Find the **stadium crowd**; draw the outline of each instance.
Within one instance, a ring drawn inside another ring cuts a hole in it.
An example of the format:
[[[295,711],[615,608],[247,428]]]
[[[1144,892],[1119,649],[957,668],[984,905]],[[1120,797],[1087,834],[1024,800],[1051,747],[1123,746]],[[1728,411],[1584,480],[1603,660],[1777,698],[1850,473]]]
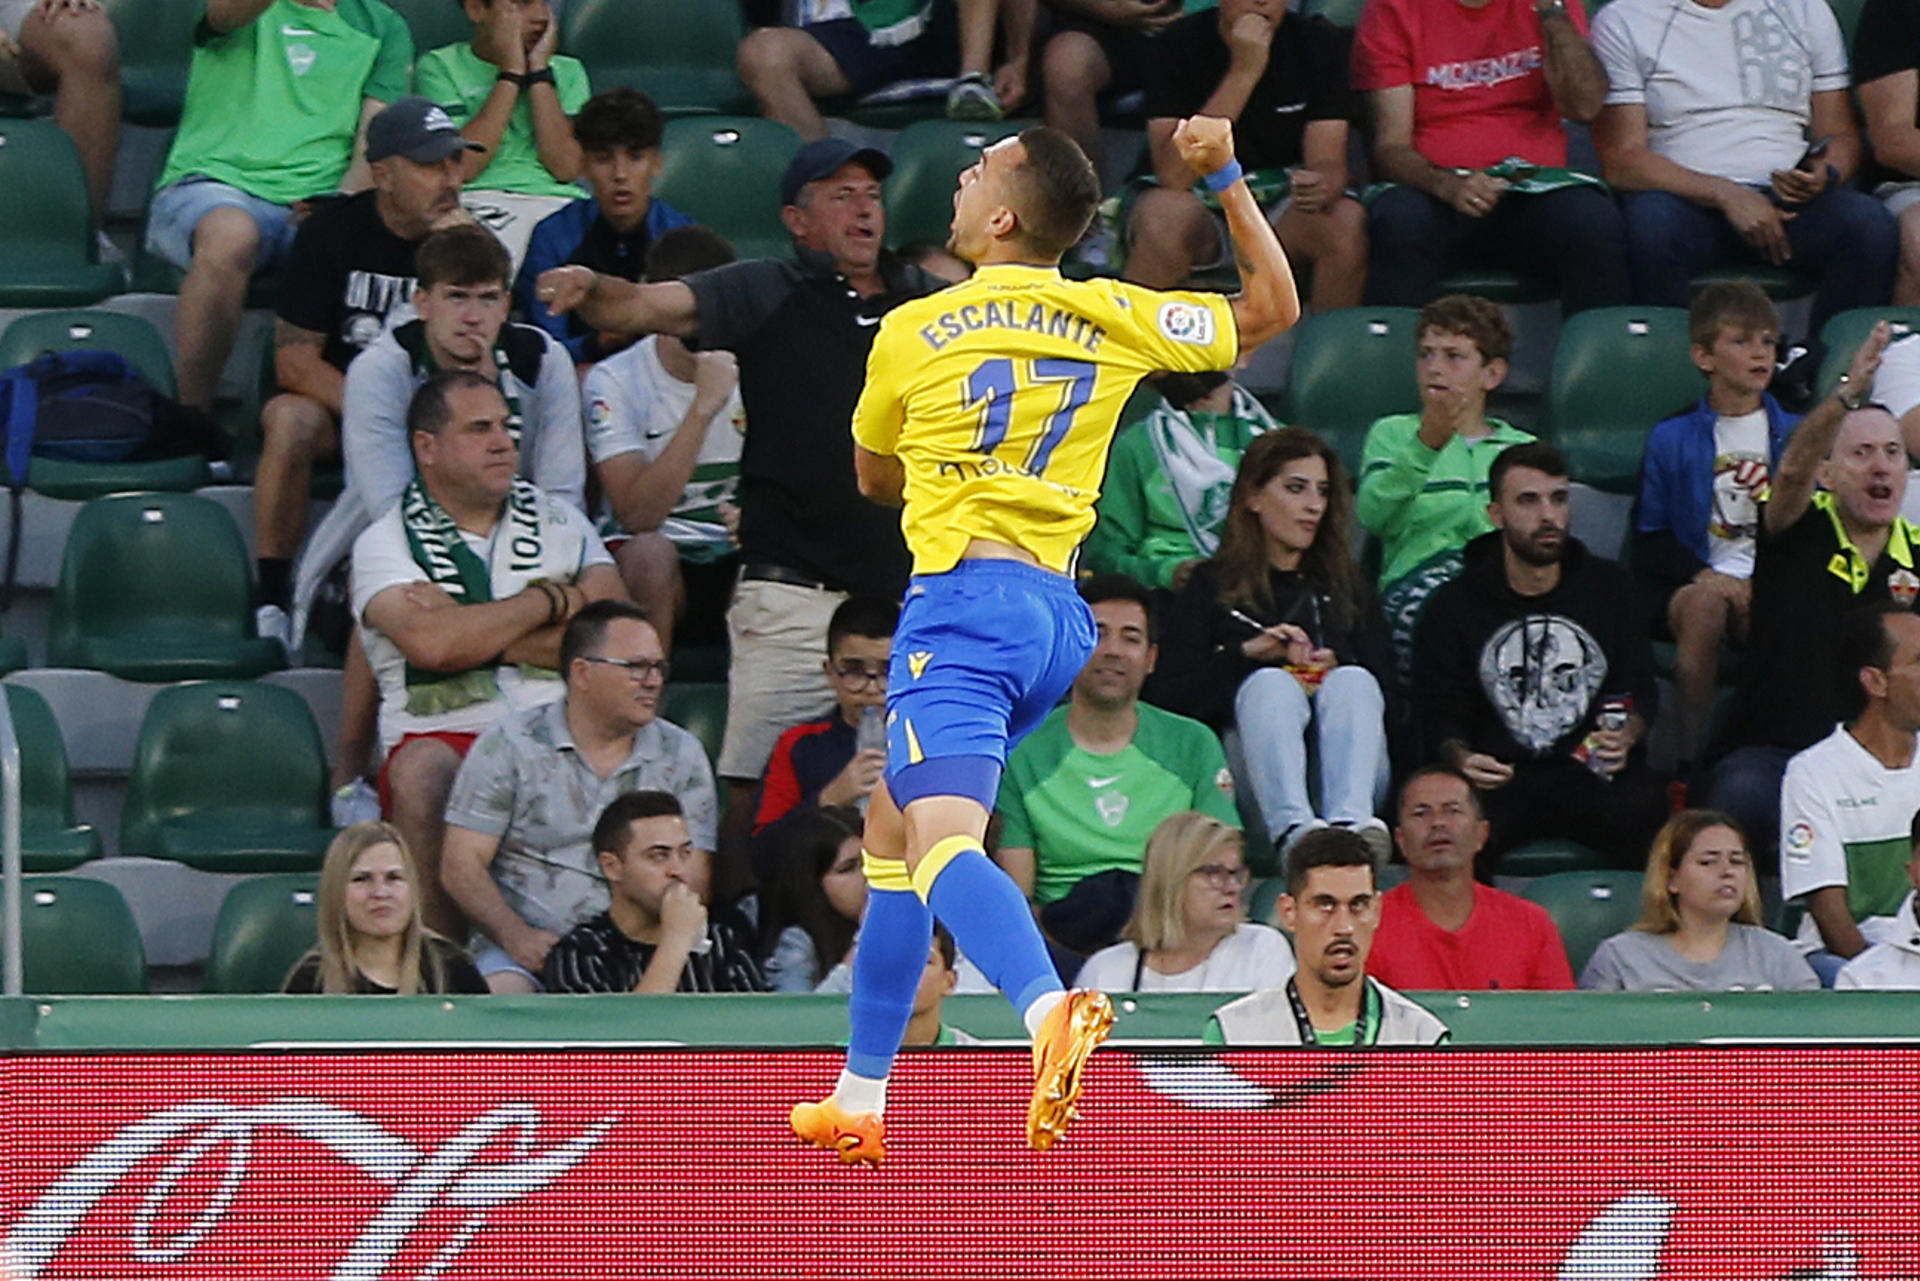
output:
[[[893,253],[884,194],[895,160],[828,124],[857,100],[924,83],[950,118],[987,123],[1022,110],[1069,134],[1112,176],[1110,201],[1071,267],[1155,287],[1219,284],[1233,268],[1220,210],[1171,145],[1181,117],[1224,116],[1316,318],[1346,307],[1409,307],[1418,409],[1374,421],[1352,468],[1312,421],[1285,422],[1228,374],[1158,376],[1117,441],[1079,573],[1099,642],[1067,700],[1011,754],[990,851],[1028,895],[1064,979],[1109,990],[1255,993],[1221,1008],[1206,1034],[1225,1043],[1435,1041],[1446,1029],[1398,990],[1920,988],[1920,529],[1903,514],[1920,437],[1920,341],[1884,317],[1827,353],[1835,317],[1920,302],[1920,25],[1905,0],[1864,0],[1852,56],[1827,0],[1554,0],[1367,0],[1348,24],[1265,0],[802,0],[745,35],[736,72],[761,114],[796,131],[775,210],[792,252],[754,259],[652,192],[668,158],[664,115],[646,88],[595,86],[591,48],[562,53],[558,0],[462,0],[469,39],[424,50],[383,0],[205,0],[177,131],[153,192],[142,251],[180,270],[173,343],[180,404],[212,414],[253,285],[277,280],[271,369],[253,472],[255,629],[296,657],[342,637],[334,840],[318,876],[319,945],[286,980],[288,992],[845,992],[863,904],[858,818],[885,762],[884,693],[917,656],[889,654],[908,564],[896,514],[860,496],[848,427],[879,318],[968,270],[933,244]],[[1687,308],[1682,344],[1704,394],[1646,423],[1629,538],[1593,548],[1571,534],[1579,468],[1554,442],[1494,416],[1516,349],[1508,313],[1461,282],[1491,270],[1521,279],[1572,317],[1604,307]],[[52,102],[104,217],[118,99],[113,32],[97,0],[0,2],[2,69]],[[1548,908],[1496,885],[1544,848],[1573,868],[1641,871],[1638,920],[1571,958]],[[715,754],[664,715],[677,654],[726,641],[725,735]],[[954,1043],[939,998],[985,986],[944,933],[935,939],[908,1043]],[[338,461],[345,490],[309,531],[314,471]],[[1812,298],[1806,333],[1789,336],[1771,295]],[[1014,319],[946,314],[953,331]],[[1678,769],[1654,766],[1656,725]],[[1138,172],[1118,153],[1143,128]]]

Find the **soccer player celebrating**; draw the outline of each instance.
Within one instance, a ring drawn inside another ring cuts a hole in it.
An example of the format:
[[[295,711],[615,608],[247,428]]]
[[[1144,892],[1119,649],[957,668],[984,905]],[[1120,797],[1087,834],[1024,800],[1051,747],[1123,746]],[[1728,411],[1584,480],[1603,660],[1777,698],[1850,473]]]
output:
[[[1075,592],[1070,572],[1074,552],[1094,522],[1093,507],[1121,408],[1147,372],[1221,370],[1298,318],[1298,296],[1284,252],[1241,177],[1226,119],[1199,117],[1180,123],[1174,138],[1181,155],[1220,194],[1244,281],[1240,296],[1157,292],[1114,280],[1065,281],[1058,259],[1085,231],[1101,194],[1095,169],[1066,133],[1039,126],[993,145],[959,179],[949,250],[979,268],[970,281],[897,307],[881,321],[852,427],[861,492],[879,502],[899,505],[915,568],[892,649],[888,702],[889,768],[868,809],[864,865],[872,890],[854,965],[849,1055],[833,1096],[792,1109],[794,1133],[851,1163],[880,1163],[887,1078],[907,1022],[936,916],[1021,1012],[1034,1041],[1035,1082],[1027,1138],[1037,1150],[1050,1148],[1072,1117],[1085,1061],[1112,1025],[1112,1006],[1099,991],[1064,991],[1020,889],[984,853],[982,841],[1009,746],[1046,716],[1087,660],[1095,640],[1091,613]]]

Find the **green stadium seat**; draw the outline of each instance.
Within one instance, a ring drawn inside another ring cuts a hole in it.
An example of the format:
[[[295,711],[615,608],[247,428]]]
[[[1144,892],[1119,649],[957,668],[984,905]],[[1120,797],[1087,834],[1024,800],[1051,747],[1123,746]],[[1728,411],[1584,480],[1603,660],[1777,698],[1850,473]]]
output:
[[[104,0],[117,30],[123,94],[122,119],[131,124],[163,128],[178,124],[190,71],[194,31],[206,8],[205,0]]]
[[[209,993],[277,993],[294,964],[317,943],[317,874],[262,875],[237,883],[227,894],[218,912],[202,990]]]
[[[288,872],[316,870],[333,833],[328,823],[328,767],[320,735],[309,708],[298,693],[280,686],[233,681],[206,681],[177,685],[160,691],[150,703],[140,729],[123,808],[120,845],[122,852],[171,859],[202,870],[222,872]]]
[[[1705,393],[1705,379],[1690,358],[1687,312],[1676,308],[1617,307],[1591,309],[1566,319],[1554,355],[1545,415],[1546,435],[1567,453],[1574,479],[1617,493],[1635,492],[1647,437],[1656,423],[1690,407]]]
[[[117,494],[91,501],[76,516],[68,538],[48,624],[48,665],[103,670],[129,680],[154,682],[217,677],[251,678],[285,666],[285,655],[276,641],[256,636],[252,619],[250,567],[240,534],[226,508],[197,494]]]
[[[1816,383],[1818,394],[1823,398],[1830,393],[1850,364],[1857,349],[1880,319],[1888,320],[1894,339],[1920,331],[1920,307],[1887,307],[1855,309],[1832,316],[1823,327],[1819,337],[1826,350]]]
[[[1757,284],[1771,297],[1777,300],[1797,298],[1812,293],[1815,282],[1811,276],[1791,266],[1775,266],[1759,263],[1747,263],[1711,268],[1693,277],[1689,289],[1695,291],[1709,283],[1747,280]]]
[[[888,242],[896,247],[919,243],[945,244],[950,230],[953,197],[959,173],[976,161],[982,148],[1019,131],[1022,126],[1016,122],[982,123],[929,120],[910,125],[895,138],[890,153],[895,168],[885,187]]]
[[[724,734],[727,710],[727,687],[724,682],[702,683],[676,680],[667,688],[660,714],[674,724],[694,734],[705,748],[710,762],[716,761]]]
[[[725,640],[712,644],[676,644],[670,657],[674,681],[689,683],[726,682],[730,663],[730,650]]]
[[[137,316],[98,310],[63,310],[32,314],[13,321],[0,335],[0,370],[24,364],[45,352],[90,349],[112,350],[127,359],[155,389],[171,397],[175,391],[173,368],[164,340],[149,322]],[[159,460],[96,464],[48,458],[35,459],[29,469],[28,486],[57,500],[84,501],[111,493],[139,490],[189,491],[212,482],[206,458],[189,456]],[[6,478],[5,465],[0,463],[0,481]]]
[[[583,60],[596,90],[625,86],[645,91],[668,117],[710,113],[745,114],[754,110],[754,103],[735,73],[735,49],[746,33],[738,4],[700,4],[682,0],[570,0],[563,13],[562,48]],[[452,0],[432,0],[448,6]]]
[[[22,922],[25,993],[35,995],[144,994],[147,989],[146,961],[138,927],[121,893],[112,884],[84,878],[57,876],[23,877]]]
[[[0,205],[0,307],[37,309],[89,305],[119,291],[125,282],[120,266],[99,262],[85,177],[77,152],[67,134],[50,120],[0,120],[0,189],[11,193]]]
[[[1356,28],[1365,0],[1306,0],[1302,10],[1307,15],[1324,17],[1335,26],[1349,29]]]
[[[1610,862],[1601,854],[1571,839],[1531,841],[1508,851],[1502,858],[1496,870],[1499,875],[1511,877],[1535,877],[1608,868]]]
[[[1853,51],[1855,38],[1865,0],[1827,0],[1841,28],[1845,49]]]
[[[1552,917],[1565,945],[1574,976],[1578,978],[1601,941],[1630,927],[1639,916],[1642,873],[1635,871],[1610,870],[1560,873],[1537,878],[1524,888],[1522,896],[1546,909]]]
[[[63,872],[102,855],[101,837],[91,826],[75,823],[68,763],[62,732],[46,700],[36,691],[23,685],[6,685],[6,696],[21,754],[21,805],[23,866],[29,873]]]
[[[741,258],[789,256],[791,239],[780,218],[780,182],[787,164],[802,145],[798,135],[783,124],[754,117],[701,116],[668,121],[664,132],[661,169],[652,193],[728,238]]]
[[[1439,281],[1441,295],[1462,294],[1480,297],[1505,305],[1520,305],[1554,300],[1557,291],[1551,282],[1535,277],[1527,276],[1490,264],[1470,264]]]
[[[446,45],[470,43],[473,33],[472,23],[466,18],[461,0],[387,0],[388,5],[406,21],[413,38],[416,60],[423,54]]]
[[[1247,917],[1250,922],[1281,928],[1278,911],[1278,900],[1286,890],[1286,879],[1283,875],[1257,878],[1251,882],[1245,896]]]
[[[29,655],[25,644],[19,637],[0,637],[0,676],[25,669],[31,665]]]
[[[1333,445],[1350,472],[1357,473],[1367,431],[1376,419],[1392,414],[1417,412],[1421,406],[1416,369],[1418,311],[1408,308],[1366,307],[1332,311],[1312,316],[1295,329],[1291,362],[1280,418],[1287,423],[1309,429]]]

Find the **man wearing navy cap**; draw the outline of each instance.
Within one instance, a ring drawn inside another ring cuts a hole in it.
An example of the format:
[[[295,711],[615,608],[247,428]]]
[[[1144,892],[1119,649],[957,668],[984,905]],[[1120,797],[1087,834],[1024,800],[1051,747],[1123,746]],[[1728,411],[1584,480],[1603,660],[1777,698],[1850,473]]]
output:
[[[570,265],[542,274],[535,291],[554,314],[576,309],[595,330],[674,334],[698,349],[729,349],[737,355],[747,425],[739,481],[741,574],[729,613],[731,656],[727,726],[717,772],[729,781],[729,811],[714,872],[716,899],[744,887],[749,878],[742,839],[773,744],[787,727],[825,715],[835,702],[819,665],[831,613],[851,594],[902,595],[909,565],[896,514],[860,496],[855,480],[849,422],[864,381],[867,355],[881,317],[899,303],[936,291],[945,282],[885,255],[881,183],[893,167],[884,152],[829,137],[804,146],[789,164],[781,185],[782,219],[795,241],[794,257],[733,263],[671,282],[638,285]]]

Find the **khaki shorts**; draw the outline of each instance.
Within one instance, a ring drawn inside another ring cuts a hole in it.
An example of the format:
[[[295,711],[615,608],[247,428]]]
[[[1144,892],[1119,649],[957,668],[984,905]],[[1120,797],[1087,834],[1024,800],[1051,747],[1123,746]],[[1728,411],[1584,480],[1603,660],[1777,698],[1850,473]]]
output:
[[[534,196],[487,190],[469,190],[462,193],[461,204],[482,225],[492,232],[508,250],[511,263],[510,281],[517,279],[532,233],[541,220],[573,202],[569,197]]]
[[[836,704],[823,669],[827,652],[826,635],[832,613],[848,596],[834,591],[759,580],[743,580],[737,585],[727,617],[731,649],[726,730],[716,769],[723,778],[761,779],[778,737],[792,726],[826,715]]]

